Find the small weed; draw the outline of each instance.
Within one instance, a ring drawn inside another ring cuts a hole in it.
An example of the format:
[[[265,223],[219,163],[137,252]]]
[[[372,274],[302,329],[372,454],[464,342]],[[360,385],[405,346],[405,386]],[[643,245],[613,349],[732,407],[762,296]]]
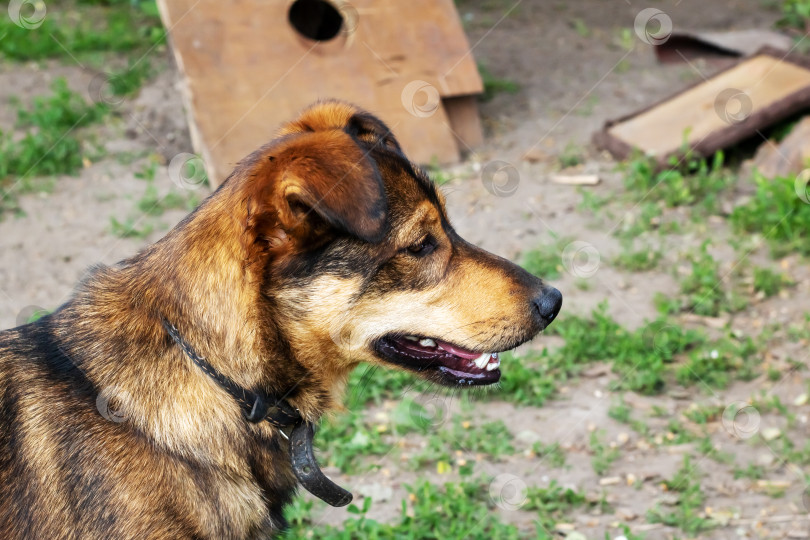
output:
[[[791,30],[798,31],[804,33],[808,31],[808,25],[810,22],[810,1],[806,0],[784,0],[778,4],[781,6],[781,16],[776,23],[776,27]]]
[[[747,301],[732,290],[730,285],[723,282],[729,276],[722,276],[720,272],[720,265],[708,251],[710,241],[706,240],[697,251],[686,256],[691,264],[691,272],[685,276],[680,285],[683,299],[679,309],[690,311],[702,316],[717,316],[724,312],[733,313],[745,307]]]
[[[758,174],[755,178],[756,192],[750,201],[734,209],[730,217],[731,223],[738,232],[757,233],[762,235],[769,243],[773,256],[777,257],[796,252],[806,256],[810,254],[810,206],[798,194],[796,178],[781,178],[767,179]],[[807,186],[804,186],[804,197],[808,196]],[[799,181],[799,188],[803,187]]]
[[[661,251],[648,247],[633,251],[633,242],[626,240],[622,242],[623,246],[623,252],[613,260],[614,265],[618,268],[634,272],[640,272],[652,270],[657,267],[663,255]]]
[[[723,452],[717,449],[709,436],[705,436],[699,439],[697,448],[700,453],[710,458],[719,463],[728,465],[734,462],[735,456],[729,452]]]
[[[777,273],[768,268],[755,267],[753,270],[753,287],[756,292],[761,293],[766,297],[771,297],[776,295],[784,288],[794,285],[794,283],[788,276],[783,273]]]
[[[714,422],[720,419],[722,414],[723,408],[719,406],[703,405],[694,405],[683,413],[686,418],[699,425],[705,425],[711,422]]]
[[[480,98],[481,101],[491,101],[498,93],[505,93],[516,94],[520,89],[520,85],[516,82],[511,80],[499,78],[492,74],[488,68],[479,62],[478,67],[483,83],[484,91]]]
[[[608,471],[613,462],[619,457],[619,450],[606,445],[602,439],[604,433],[595,431],[590,434],[589,445],[592,456],[591,461],[592,466],[597,475],[601,476]]]
[[[576,32],[579,36],[583,38],[587,38],[591,36],[591,31],[583,20],[579,18],[574,18],[576,19],[571,20],[569,24]]]
[[[537,442],[533,445],[532,450],[543,463],[555,468],[559,468],[564,466],[566,462],[566,455],[564,451],[560,446],[559,443],[544,444],[540,442]]]
[[[608,416],[619,422],[626,424],[630,422],[632,414],[632,408],[624,400],[623,396],[620,396],[618,400],[608,408]]]
[[[564,169],[576,166],[585,163],[585,157],[584,150],[578,145],[570,141],[565,147],[558,157],[560,167]]]
[[[562,251],[559,246],[560,242],[559,240],[553,244],[547,244],[531,250],[523,254],[520,264],[529,272],[543,279],[552,280],[560,278],[562,271]]]
[[[114,216],[110,218],[110,233],[115,236],[121,238],[134,238],[143,239],[150,235],[155,229],[155,225],[151,223],[144,223],[140,226],[136,217],[127,217],[124,221],[120,221]]]
[[[430,178],[433,182],[439,186],[445,185],[452,180],[452,176],[442,167],[437,158],[434,158],[428,166],[427,171]]]
[[[762,479],[765,475],[766,471],[765,467],[750,462],[746,468],[734,467],[733,472],[734,478],[737,479],[744,478],[754,480]]]
[[[674,511],[666,511],[659,506],[647,512],[647,520],[652,523],[661,523],[668,526],[678,527],[690,536],[694,536],[703,531],[713,528],[715,524],[709,519],[700,516],[705,497],[699,482],[699,470],[691,465],[689,456],[685,456],[682,467],[671,480],[665,481],[663,485],[666,490],[678,494],[678,503]]]
[[[141,59],[136,62],[130,61],[128,67],[124,70],[113,73],[109,79],[110,89],[113,95],[120,96],[129,96],[134,94],[142,87],[144,83],[152,74],[152,67],[150,62],[146,59]]]
[[[562,487],[553,479],[546,488],[534,487],[527,489],[525,502],[521,509],[527,511],[534,511],[538,513],[538,527],[546,531],[553,531],[557,523],[570,511],[591,504],[583,492]]]

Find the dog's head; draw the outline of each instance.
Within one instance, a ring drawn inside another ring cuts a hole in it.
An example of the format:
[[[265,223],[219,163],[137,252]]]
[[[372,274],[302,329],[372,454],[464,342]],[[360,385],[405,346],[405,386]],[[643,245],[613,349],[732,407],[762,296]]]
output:
[[[249,191],[245,241],[251,266],[260,269],[263,296],[272,307],[279,329],[295,356],[308,370],[345,374],[360,361],[399,366],[447,385],[485,385],[500,380],[498,352],[510,349],[532,338],[554,320],[563,301],[560,292],[514,264],[465,242],[451,226],[441,193],[422,170],[407,159],[390,130],[376,117],[343,102],[324,102],[309,108],[299,119],[283,127],[279,138],[246,159],[240,167]]]

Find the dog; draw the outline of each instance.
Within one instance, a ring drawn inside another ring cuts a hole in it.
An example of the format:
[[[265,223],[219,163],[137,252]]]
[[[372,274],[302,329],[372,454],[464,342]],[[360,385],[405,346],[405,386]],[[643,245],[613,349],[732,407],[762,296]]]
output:
[[[248,539],[273,537],[286,528],[283,512],[299,484],[334,505],[346,504],[351,497],[322,475],[311,453],[312,426],[326,413],[340,406],[350,372],[361,362],[407,370],[443,385],[457,387],[495,384],[500,378],[499,353],[531,340],[557,316],[563,299],[559,291],[512,263],[465,242],[451,226],[441,193],[421,169],[409,161],[384,122],[351,104],[329,100],[314,105],[280,130],[277,138],[242,160],[224,183],[161,240],[114,266],[94,266],[67,303],[38,321],[0,333],[0,539]]]

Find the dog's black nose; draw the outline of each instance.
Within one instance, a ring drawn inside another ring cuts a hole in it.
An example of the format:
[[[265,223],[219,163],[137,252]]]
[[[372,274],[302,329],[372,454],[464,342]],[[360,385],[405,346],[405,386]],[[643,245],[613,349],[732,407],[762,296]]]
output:
[[[534,308],[536,312],[546,325],[550,324],[554,320],[561,308],[563,299],[560,291],[553,287],[549,287],[544,289],[541,295],[533,300]]]

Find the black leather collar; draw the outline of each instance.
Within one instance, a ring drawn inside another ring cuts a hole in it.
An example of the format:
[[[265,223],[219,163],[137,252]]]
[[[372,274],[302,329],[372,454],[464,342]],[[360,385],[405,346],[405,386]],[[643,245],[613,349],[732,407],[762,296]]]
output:
[[[177,329],[165,319],[161,319],[163,326],[174,341],[198,367],[216,382],[240,404],[246,420],[252,423],[267,421],[278,429],[283,436],[289,440],[291,461],[294,474],[305,489],[334,507],[341,507],[350,503],[353,497],[351,493],[331,481],[321,470],[315,458],[313,450],[314,426],[303,419],[298,411],[282,398],[243,388],[228,377],[220,373],[202,357],[197,354],[188,342],[184,340]]]

